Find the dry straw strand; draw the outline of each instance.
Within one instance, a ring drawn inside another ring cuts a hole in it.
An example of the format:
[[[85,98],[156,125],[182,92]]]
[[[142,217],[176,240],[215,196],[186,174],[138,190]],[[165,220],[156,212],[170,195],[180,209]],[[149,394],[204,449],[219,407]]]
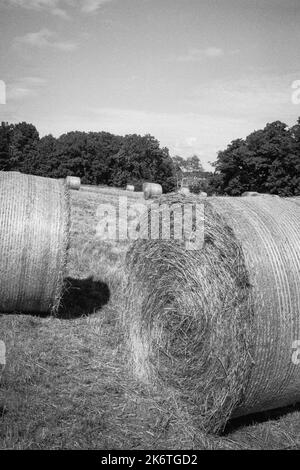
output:
[[[203,203],[205,210],[205,242],[200,250],[186,250],[184,241],[168,240],[138,240],[132,245],[127,257],[128,275],[124,321],[130,345],[132,362],[135,373],[148,384],[175,391],[182,406],[188,409],[198,426],[210,432],[221,431],[230,417],[287,405],[300,399],[300,381],[299,368],[292,360],[292,343],[298,339],[300,328],[300,239],[300,207],[286,200],[263,197],[249,198],[188,198],[174,194],[169,200],[169,204]],[[164,204],[169,198],[162,198]]]
[[[62,293],[64,275],[69,237],[69,196],[65,183],[58,180],[27,175],[15,172],[0,172],[0,224],[1,228],[0,239],[1,266],[0,273],[0,311],[5,312],[21,311],[26,312],[43,312],[56,313]]]

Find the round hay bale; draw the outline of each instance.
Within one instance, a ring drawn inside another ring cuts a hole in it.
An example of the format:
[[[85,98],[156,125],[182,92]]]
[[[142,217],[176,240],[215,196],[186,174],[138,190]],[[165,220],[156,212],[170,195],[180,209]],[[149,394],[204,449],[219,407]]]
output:
[[[0,276],[0,311],[5,313],[17,311],[28,312],[44,312],[55,313],[58,308],[62,293],[63,281],[69,237],[69,196],[65,183],[57,180],[27,175],[15,172],[0,172],[0,224],[1,228],[0,239],[0,255],[1,259]]]
[[[81,179],[78,177],[72,176],[68,176],[66,179],[66,183],[68,188],[71,189],[75,190],[79,190],[81,185]]]
[[[185,187],[183,187],[179,190],[179,194],[186,196],[187,196],[191,193],[190,192],[189,188]]]
[[[247,191],[243,193],[242,192],[242,197],[253,197],[260,196],[260,193],[252,191]]]
[[[300,207],[286,200],[266,198],[226,198],[204,198],[204,244],[197,250],[187,249],[186,240],[140,239],[133,243],[127,255],[128,276],[124,320],[134,371],[144,382],[170,392],[193,419],[195,424],[206,431],[215,432],[222,430],[230,417],[284,406],[300,400],[300,381],[299,366],[292,359],[300,333]],[[185,205],[185,200],[172,198],[172,204]],[[161,223],[162,218],[153,218]]]
[[[154,183],[150,183],[146,182],[148,183],[143,183],[143,191],[145,200],[157,198],[161,196],[162,194],[162,187],[160,184]]]
[[[134,192],[135,190],[135,189],[134,185],[129,185],[129,183],[126,187],[126,190],[129,191]]]
[[[258,197],[256,196],[263,197],[273,197],[277,198],[281,197],[275,194],[264,193],[252,192],[247,191],[249,192],[244,192],[242,195],[242,197]]]
[[[202,191],[199,193],[200,198],[201,197],[206,198],[208,196],[206,192]]]
[[[300,205],[300,196],[296,196],[298,197],[294,197],[288,198],[288,200],[297,204]]]

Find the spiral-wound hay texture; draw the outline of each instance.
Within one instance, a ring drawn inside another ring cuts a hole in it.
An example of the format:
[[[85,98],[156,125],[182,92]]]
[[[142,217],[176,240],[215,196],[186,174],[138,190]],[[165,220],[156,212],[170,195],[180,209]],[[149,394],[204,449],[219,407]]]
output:
[[[292,198],[289,198],[290,202],[291,201],[299,205],[300,205],[300,196]]]
[[[172,393],[184,407],[188,409],[196,424],[208,431],[216,432],[222,429],[230,417],[288,405],[300,400],[300,365],[293,363],[294,343],[300,336],[300,206],[286,200],[262,197],[250,198],[228,198],[204,198],[204,243],[201,249],[186,250],[185,241],[167,240],[138,240],[132,245],[127,258],[129,269],[127,292],[127,306],[124,319],[131,348],[134,370],[139,377],[150,384],[161,386]],[[184,205],[187,199],[173,197],[170,203]],[[189,202],[199,203],[200,198],[190,198]]]
[[[66,183],[68,188],[71,189],[75,190],[79,190],[81,185],[81,179],[79,177],[69,176],[66,179]]]
[[[0,311],[5,312],[21,311],[26,312],[44,312],[55,313],[58,307],[62,291],[64,270],[65,270],[69,228],[69,198],[65,183],[58,180],[26,175],[14,172],[0,172],[0,271]]]

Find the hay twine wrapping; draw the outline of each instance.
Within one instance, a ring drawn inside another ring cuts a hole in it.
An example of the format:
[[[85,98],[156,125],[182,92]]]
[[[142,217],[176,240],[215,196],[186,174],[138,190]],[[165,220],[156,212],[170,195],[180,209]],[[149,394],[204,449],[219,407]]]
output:
[[[66,181],[67,187],[70,189],[76,190],[80,190],[81,184],[81,180],[79,177],[71,176],[67,176]]]
[[[207,432],[221,431],[230,417],[288,405],[300,399],[300,366],[292,363],[293,341],[300,339],[300,207],[286,200],[262,197],[250,198],[227,198],[203,198],[205,221],[204,229],[205,241],[200,250],[185,250],[186,241],[166,240],[138,240],[132,244],[127,257],[128,277],[123,321],[127,332],[134,372],[148,385],[161,387],[176,395],[181,405],[188,409],[196,424]],[[188,198],[174,194],[168,204],[186,204]],[[201,198],[190,197],[189,202],[198,204]],[[161,205],[169,199],[162,198]]]
[[[15,172],[0,172],[0,225],[1,229],[0,238],[0,255],[1,259],[0,272],[0,311],[7,313],[16,311],[29,312],[41,312],[56,313],[61,299],[69,238],[69,223],[70,218],[69,201],[69,196],[65,183],[58,180],[27,175]]]
[[[161,196],[163,191],[162,192],[162,187],[161,185],[156,183],[152,183],[146,182],[147,183],[143,183],[143,191],[145,200],[157,198]]]

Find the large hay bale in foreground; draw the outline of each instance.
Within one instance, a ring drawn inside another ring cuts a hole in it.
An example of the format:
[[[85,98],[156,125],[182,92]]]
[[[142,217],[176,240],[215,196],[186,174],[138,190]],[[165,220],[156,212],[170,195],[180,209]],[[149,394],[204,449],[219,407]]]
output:
[[[300,196],[296,196],[294,197],[288,198],[288,200],[293,202],[299,205],[300,205]]]
[[[71,189],[76,190],[80,190],[81,184],[81,179],[78,177],[72,176],[68,176],[66,179],[66,183],[68,188]]]
[[[145,200],[157,198],[161,196],[163,191],[162,192],[162,187],[160,184],[154,183],[150,183],[146,182],[148,183],[143,183],[143,191]]]
[[[169,391],[190,414],[196,424],[207,431],[214,432],[222,430],[230,417],[284,406],[300,400],[300,365],[295,364],[295,341],[300,340],[300,207],[286,200],[261,197],[251,198],[193,198],[194,204],[204,204],[204,243],[199,250],[186,250],[187,234],[182,241],[170,240],[136,240],[127,255],[128,277],[124,323],[127,331],[134,371],[146,383],[162,387],[165,392]],[[186,198],[173,199],[172,204],[186,204]],[[165,216],[151,218],[161,224]]]
[[[61,298],[68,242],[69,224],[69,197],[65,184],[57,180],[27,175],[15,172],[0,172],[0,282],[0,311],[5,312],[21,311],[26,312],[45,312],[54,313],[57,309]]]

